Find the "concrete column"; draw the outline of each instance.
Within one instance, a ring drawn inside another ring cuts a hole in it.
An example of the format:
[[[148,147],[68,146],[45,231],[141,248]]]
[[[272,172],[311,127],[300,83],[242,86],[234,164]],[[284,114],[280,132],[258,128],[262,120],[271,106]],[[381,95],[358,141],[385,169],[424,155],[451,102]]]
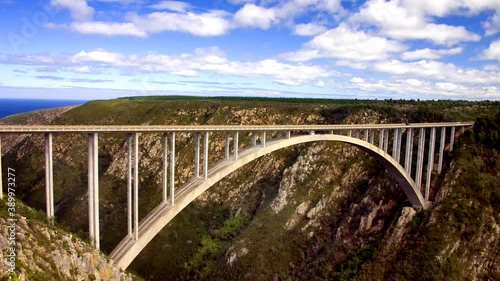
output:
[[[379,132],[379,141],[378,145],[379,149],[383,149],[384,135],[385,129],[380,129]]]
[[[174,206],[175,198],[175,132],[172,132],[171,140],[170,159],[170,193],[171,205]]]
[[[239,133],[237,132],[235,132],[234,141],[234,150],[235,160],[239,159],[238,158],[238,147],[239,137]]]
[[[374,131],[373,129],[370,129],[370,134],[369,132],[370,138],[370,144],[372,144],[373,146],[374,142],[374,134],[375,136]]]
[[[287,131],[286,134],[286,138],[289,139],[291,138],[291,131]]]
[[[196,132],[198,133],[195,133],[195,177],[198,178],[200,177],[200,133]],[[226,144],[226,154],[228,153],[227,150],[227,141]],[[226,158],[227,160],[227,155]]]
[[[138,222],[138,216],[139,212],[138,207],[138,196],[139,174],[139,156],[138,152],[139,144],[139,135],[138,133],[134,133],[134,167],[133,171],[134,175],[133,186],[133,200],[134,206],[133,210],[134,220],[134,237],[137,242],[138,238],[138,229],[139,231]]]
[[[255,132],[252,132],[252,146],[256,146],[257,141],[257,137]]]
[[[45,170],[46,178],[45,176],[46,190],[46,207],[47,217],[50,219],[54,217],[53,189],[53,160],[52,139],[52,135],[52,133],[45,134]]]
[[[419,190],[420,190],[422,179],[423,167],[423,163],[425,144],[425,128],[420,128],[418,145],[416,175],[416,185]]]
[[[455,127],[451,127],[450,145],[450,149],[449,150],[450,152],[453,151],[454,142],[455,134],[455,129],[456,129]]]
[[[395,160],[397,156],[397,145],[398,133],[398,129],[394,129],[393,134],[393,140],[392,155],[391,155]]]
[[[168,182],[167,184],[168,164],[168,138],[167,134],[164,133],[162,136],[163,156],[163,161],[162,182],[162,187],[163,203],[167,203],[167,190]]]
[[[436,128],[432,127],[434,128],[431,128],[430,139],[428,157],[428,161],[426,179],[426,183],[425,192],[424,196],[426,200],[429,200],[429,194],[431,178],[433,167],[434,161],[435,141],[436,132]]]
[[[402,137],[402,129],[400,128],[398,129],[397,130],[397,138],[396,159],[399,164],[400,162],[401,149]]]
[[[264,130],[262,133],[261,143],[262,147],[265,147],[266,145],[266,133]]]
[[[230,151],[230,141],[229,132],[226,132],[225,135],[225,159],[229,159]]]
[[[98,170],[99,172],[98,165],[98,133],[95,133],[93,140],[94,146],[93,154],[94,162],[93,160],[94,167],[93,178],[94,192],[93,196],[94,196],[93,202],[94,206],[94,244],[96,249],[100,249],[100,236],[99,213],[99,179]]]
[[[364,132],[364,141],[367,142],[368,142],[369,134],[369,133],[368,129],[365,129]]]
[[[3,180],[2,165],[2,147],[1,134],[0,136],[0,199],[4,198],[3,197],[3,185],[2,178]]]
[[[92,242],[94,239],[95,235],[94,226],[95,228],[94,219],[94,206],[93,202],[94,194],[94,165],[93,160],[94,162],[94,146],[93,139],[94,135],[90,133],[88,135],[88,194],[89,192],[88,199],[88,206],[89,216],[88,214],[89,222],[89,237]]]
[[[407,131],[406,146],[405,159],[405,163],[404,167],[408,174],[410,174],[411,166],[411,161],[412,141],[412,128],[408,128]]]
[[[347,136],[350,137],[352,136],[352,130],[348,130],[347,132]]]
[[[414,142],[413,135],[413,129],[412,132],[412,138],[410,138],[410,148],[411,146],[409,161],[410,159],[410,162],[408,174],[411,176],[412,170],[413,153]]]
[[[357,130],[354,130],[354,138],[358,139],[359,137],[359,130],[355,129]]]
[[[441,174],[443,161],[445,141],[446,129],[446,127],[442,127],[441,129],[440,144],[439,152],[438,167],[438,174]]]
[[[99,204],[98,161],[98,133],[88,133],[88,170],[89,204],[89,235],[93,245],[98,250],[100,246],[99,217]]]
[[[389,129],[384,129],[384,142],[383,149],[387,154],[388,150],[389,136]]]
[[[128,134],[127,139],[127,217],[128,231],[128,235],[131,239],[133,237],[132,220],[132,134]]]
[[[310,131],[309,135],[310,134],[311,135],[315,135],[315,131],[314,130]]]
[[[333,135],[335,133],[333,132],[335,131],[331,130],[330,129],[329,134]]]
[[[209,136],[209,132],[205,132],[204,137],[204,148],[203,169],[204,179],[207,179],[208,177],[208,148]]]

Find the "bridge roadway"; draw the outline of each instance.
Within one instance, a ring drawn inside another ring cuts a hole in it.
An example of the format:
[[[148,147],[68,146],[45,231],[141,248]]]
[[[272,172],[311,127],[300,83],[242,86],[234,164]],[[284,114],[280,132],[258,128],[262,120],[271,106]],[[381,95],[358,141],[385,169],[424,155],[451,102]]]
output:
[[[396,124],[368,124],[346,125],[191,125],[187,126],[171,125],[0,125],[0,133],[18,134],[33,133],[133,133],[139,132],[150,133],[183,132],[230,132],[253,131],[303,131],[342,130],[386,129],[407,128],[431,128],[472,126],[475,122],[447,122],[445,123],[426,123],[406,124],[402,123]]]
[[[327,125],[195,125],[187,126],[163,125],[0,125],[0,166],[1,168],[1,136],[7,134],[45,134],[45,163],[46,211],[49,218],[54,218],[53,171],[52,138],[54,134],[75,133],[88,133],[88,149],[89,233],[93,246],[98,249],[100,244],[98,139],[100,133],[127,133],[127,208],[128,234],[119,244],[111,254],[111,258],[122,268],[126,268],[155,235],[179,212],[202,193],[227,175],[245,164],[273,151],[301,143],[319,141],[336,141],[350,144],[359,148],[378,160],[389,172],[400,185],[412,205],[418,208],[427,208],[429,200],[429,190],[434,167],[434,159],[436,144],[436,132],[440,137],[438,152],[437,173],[441,173],[447,132],[449,135],[448,149],[452,151],[457,127],[462,132],[467,127],[473,126],[474,122],[448,122],[444,123]],[[139,223],[138,217],[139,159],[139,133],[162,133],[163,156],[162,187],[163,201]],[[194,135],[195,157],[195,176],[179,188],[175,188],[175,136],[177,132],[189,132]],[[209,167],[208,162],[209,133],[225,133],[225,159]],[[252,145],[239,152],[238,136],[239,132],[252,132]],[[266,145],[266,132],[286,133],[284,138],[269,139]],[[416,169],[412,172],[413,162],[414,140],[418,131],[418,147],[416,155]],[[426,149],[428,154],[425,186],[422,193],[423,169]],[[230,134],[235,134],[232,138],[234,155],[230,156]],[[404,129],[406,137],[406,142],[403,161],[402,149]],[[257,144],[257,133],[261,134],[259,146]],[[200,166],[200,152],[203,152],[203,162]],[[390,129],[394,131],[392,139],[388,136]],[[426,128],[430,133],[426,145]],[[389,155],[389,144],[392,140],[392,151]],[[2,186],[2,172],[0,168],[0,187]],[[167,174],[171,189],[168,190]],[[0,198],[4,195],[0,188]],[[203,134],[203,146],[200,145]]]

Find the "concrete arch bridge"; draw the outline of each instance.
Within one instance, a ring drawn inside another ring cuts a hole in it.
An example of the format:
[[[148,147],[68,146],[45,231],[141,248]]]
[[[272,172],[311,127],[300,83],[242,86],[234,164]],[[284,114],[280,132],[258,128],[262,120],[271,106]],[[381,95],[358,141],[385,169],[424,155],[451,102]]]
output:
[[[457,129],[461,132],[472,126],[474,122],[453,122],[447,123],[395,124],[331,125],[281,125],[259,126],[72,126],[8,126],[0,125],[0,154],[1,155],[1,134],[45,134],[45,161],[46,211],[49,218],[54,218],[52,138],[54,134],[75,133],[84,133],[88,135],[88,153],[89,233],[93,246],[100,249],[98,149],[99,134],[112,133],[127,133],[127,215],[128,233],[109,255],[121,268],[125,269],[162,228],[166,226],[179,212],[206,190],[232,172],[246,164],[264,155],[283,148],[303,143],[321,141],[334,141],[346,143],[357,147],[378,160],[390,173],[399,184],[413,206],[424,209],[428,206],[430,182],[437,154],[437,172],[441,173],[445,147],[453,150],[454,140],[458,136]],[[140,221],[138,219],[138,188],[139,134],[162,133],[163,157],[162,182],[162,202]],[[194,176],[180,187],[175,187],[175,163],[176,133],[189,133],[194,135]],[[222,160],[209,166],[208,159],[210,135],[214,133],[225,134],[224,156]],[[239,136],[242,132],[251,136],[251,144],[244,148],[240,147]],[[413,156],[414,140],[417,140],[417,153]],[[439,133],[439,145],[436,150],[436,137]],[[413,161],[416,161],[416,170],[412,171]],[[274,138],[270,140],[268,133],[275,134]],[[428,156],[424,164],[425,152]],[[0,187],[2,177],[0,168]],[[426,170],[424,179],[424,165]]]

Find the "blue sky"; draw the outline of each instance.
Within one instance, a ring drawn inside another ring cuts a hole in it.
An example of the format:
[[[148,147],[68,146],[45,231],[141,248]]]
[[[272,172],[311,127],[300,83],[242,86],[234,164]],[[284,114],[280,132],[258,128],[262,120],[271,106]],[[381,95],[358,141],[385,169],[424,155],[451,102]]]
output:
[[[500,0],[375,0],[369,1],[347,0],[294,0],[290,1],[268,0],[165,1],[131,0],[43,0],[36,1],[0,0],[0,98],[101,99],[139,95],[229,95],[283,97],[443,99],[500,100]]]

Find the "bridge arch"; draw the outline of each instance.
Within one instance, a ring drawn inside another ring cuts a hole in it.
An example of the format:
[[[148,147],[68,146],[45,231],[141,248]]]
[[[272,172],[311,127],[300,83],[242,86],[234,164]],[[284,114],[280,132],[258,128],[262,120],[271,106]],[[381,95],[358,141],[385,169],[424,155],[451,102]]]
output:
[[[180,189],[175,192],[175,204],[161,204],[154,209],[140,222],[138,239],[136,240],[128,236],[123,239],[113,251],[110,256],[122,269],[125,269],[145,247],[171,220],[189,204],[216,183],[234,171],[251,162],[265,155],[280,149],[299,144],[304,143],[320,141],[336,141],[350,144],[364,151],[379,161],[390,173],[402,188],[411,203],[414,207],[425,209],[427,206],[424,198],[411,177],[399,163],[387,153],[383,150],[369,143],[359,139],[347,136],[328,134],[309,135],[297,136],[287,139],[280,139],[268,142],[265,147],[259,146],[255,146],[244,150],[239,153],[238,159],[232,159],[219,162],[208,170],[207,179],[194,178]]]

